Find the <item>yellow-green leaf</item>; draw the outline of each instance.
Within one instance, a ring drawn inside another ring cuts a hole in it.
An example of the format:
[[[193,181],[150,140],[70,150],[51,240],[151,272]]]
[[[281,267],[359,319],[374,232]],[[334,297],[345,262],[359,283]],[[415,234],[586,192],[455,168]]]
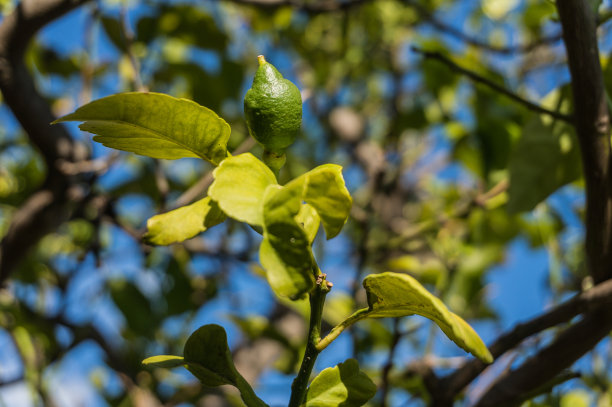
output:
[[[79,108],[73,113],[60,118],[55,122],[82,121],[80,129],[96,134],[94,140],[109,147],[155,158],[174,159],[185,157],[198,157],[217,165],[227,156],[227,144],[230,134],[230,126],[213,111],[190,100],[175,98],[165,94],[132,92],[113,95],[91,102]]]
[[[206,230],[224,221],[226,217],[216,203],[210,197],[206,197],[196,202],[165,213],[153,216],[147,222],[147,231],[143,238],[146,243],[154,245],[167,245],[189,239]]]
[[[172,355],[156,355],[158,356],[153,356],[146,359],[142,361],[143,365],[156,367],[163,368],[172,368],[186,365],[183,357]]]
[[[277,185],[267,187],[264,199],[264,239],[261,245],[259,254],[262,265],[266,270],[269,283],[276,294],[293,298],[297,298],[311,290],[314,285],[314,279],[312,269],[312,257],[309,237],[301,226],[296,222],[295,217],[300,211],[300,201],[294,190]]]
[[[256,226],[263,226],[262,209],[264,192],[269,185],[276,184],[276,178],[272,172],[265,164],[249,153],[239,155],[226,158],[213,173],[215,179],[208,191],[209,196],[217,202],[222,210],[229,216],[237,220]]]
[[[354,359],[350,359],[332,368],[325,369],[314,379],[309,387],[303,407],[335,407],[339,406],[348,407],[358,407],[362,406],[375,395],[377,390],[376,386],[366,374],[359,370],[358,362]]]
[[[367,317],[398,317],[416,314],[430,319],[435,322],[450,339],[463,349],[477,357],[485,363],[491,363],[493,358],[486,346],[475,331],[460,317],[452,312],[436,297],[430,293],[415,279],[409,275],[389,272],[369,276],[364,279],[363,284],[367,294],[369,308]]]
[[[309,243],[312,244],[317,233],[319,228],[320,222],[320,218],[318,214],[315,209],[311,206],[307,204],[302,204],[298,213],[294,218],[299,225],[302,226],[308,237]]]
[[[348,218],[352,204],[352,199],[345,185],[342,173],[342,167],[334,164],[324,164],[304,174],[288,183],[286,187],[292,189],[301,189],[301,199],[313,207],[319,215],[328,239],[335,237],[341,230]]]

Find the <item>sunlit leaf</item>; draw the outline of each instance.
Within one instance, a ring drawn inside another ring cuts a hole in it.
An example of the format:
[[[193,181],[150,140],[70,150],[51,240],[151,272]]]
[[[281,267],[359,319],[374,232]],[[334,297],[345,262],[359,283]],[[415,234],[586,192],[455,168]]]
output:
[[[318,214],[314,208],[310,205],[306,204],[302,204],[298,213],[295,217],[296,222],[305,230],[309,242],[311,245],[318,231],[320,223],[320,218]]]
[[[220,163],[227,155],[227,143],[230,133],[230,126],[214,112],[189,100],[175,98],[168,95],[156,93],[122,93],[96,100],[79,108],[73,113],[60,118],[55,122],[76,121],[84,121],[79,127],[83,130],[96,134],[94,140],[108,147],[131,152],[155,158],[174,159],[185,157],[198,157],[215,164]]]
[[[147,231],[143,238],[146,243],[157,245],[167,245],[189,239],[213,226],[217,225],[225,220],[225,215],[220,209],[215,201],[212,201],[210,197],[206,197],[196,202],[165,213],[153,216],[147,222]]]
[[[183,357],[172,355],[156,355],[158,356],[153,356],[146,359],[142,361],[143,365],[156,367],[163,368],[172,368],[182,366],[186,364]]]
[[[332,368],[325,369],[314,379],[309,387],[306,397],[306,402],[302,405],[305,407],[335,407],[339,406],[348,407],[358,407],[363,405],[376,394],[377,389],[376,386],[366,374],[359,370],[358,362],[354,359],[350,359]]]
[[[295,217],[300,209],[300,200],[294,189],[274,185],[267,188],[264,200],[264,239],[261,245],[259,254],[262,265],[266,270],[268,280],[272,288],[278,295],[296,298],[311,290],[314,285],[314,279],[312,271],[312,257],[309,238],[303,228],[296,222]]]
[[[352,204],[352,200],[344,182],[342,175],[342,167],[334,164],[326,164],[315,168],[292,181],[285,186],[288,188],[299,188],[301,184],[301,199],[313,207],[319,215],[328,239],[335,237],[341,230],[348,218]]]
[[[264,192],[269,185],[276,184],[276,178],[270,169],[261,161],[248,152],[235,156],[226,158],[213,173],[215,179],[208,191],[209,196],[217,202],[222,210],[230,217],[257,226],[263,226],[262,209]]]
[[[430,319],[435,322],[450,339],[463,349],[473,354],[484,362],[489,363],[494,359],[476,332],[460,317],[452,312],[436,297],[430,293],[415,279],[409,275],[389,272],[378,274],[370,275],[365,278],[363,284],[367,294],[369,308],[368,317],[398,317],[416,314]]]

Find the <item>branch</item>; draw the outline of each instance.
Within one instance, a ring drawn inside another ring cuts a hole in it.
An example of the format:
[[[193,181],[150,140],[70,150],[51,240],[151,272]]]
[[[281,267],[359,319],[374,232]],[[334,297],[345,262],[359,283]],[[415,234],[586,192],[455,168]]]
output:
[[[607,336],[612,328],[612,311],[603,308],[598,311],[587,315],[584,319],[567,329],[550,344],[525,362],[517,369],[506,372],[498,377],[496,381],[485,393],[477,403],[475,407],[492,407],[520,400],[522,395],[533,390],[555,378],[559,373],[570,366],[578,359],[593,348],[600,340]]]
[[[612,280],[608,280],[578,295],[543,314],[530,320],[519,324],[510,331],[500,336],[489,348],[492,355],[497,358],[515,347],[525,339],[540,332],[568,321],[580,314],[593,311],[612,304]],[[471,359],[451,374],[440,379],[434,396],[441,405],[451,402],[460,391],[471,382],[488,366],[476,359]]]
[[[32,141],[40,151],[48,166],[52,167],[58,158],[73,159],[72,138],[62,126],[50,126],[49,123],[55,119],[47,102],[36,89],[33,81],[24,63],[23,57],[28,44],[36,32],[46,24],[89,0],[24,0],[16,8],[13,13],[5,17],[0,26],[0,89],[6,102]]]
[[[25,256],[28,250],[43,236],[58,227],[70,211],[70,193],[74,181],[61,173],[57,167],[60,162],[72,161],[76,158],[74,143],[63,126],[50,126],[50,122],[55,119],[47,102],[36,89],[33,81],[24,63],[24,54],[29,41],[41,27],[89,0],[23,0],[12,13],[5,17],[0,24],[0,90],[5,101],[27,134],[31,142],[38,148],[44,159],[48,169],[47,177],[41,189],[29,198],[26,202],[16,213],[7,234],[0,244],[0,286],[6,280],[13,269]]]
[[[322,0],[311,2],[313,1],[289,0],[226,0],[239,4],[250,5],[265,9],[274,9],[285,6],[289,6],[311,13],[319,13],[345,10],[365,3],[372,0]]]
[[[542,46],[558,42],[563,38],[561,33],[541,38],[529,43],[511,46],[497,46],[483,41],[478,37],[471,36],[465,33],[460,29],[454,27],[442,21],[418,2],[406,0],[406,3],[413,8],[426,23],[428,23],[438,30],[450,35],[463,42],[470,45],[484,50],[489,52],[508,55],[531,52]]]
[[[578,1],[558,1],[557,6],[562,26],[572,83],[575,125],[581,151],[586,185],[586,241],[587,265],[590,273],[597,282],[610,278],[612,271],[612,179],[610,175],[611,158],[610,149],[610,119],[607,106],[607,100],[600,62],[596,33],[596,18],[587,0]]]
[[[425,58],[435,60],[447,66],[453,71],[466,76],[475,82],[480,83],[526,107],[528,109],[538,113],[550,115],[551,117],[568,122],[572,123],[572,117],[558,112],[549,110],[541,106],[527,100],[496,83],[480,75],[475,72],[462,67],[455,63],[439,52],[424,50],[413,46],[411,50],[424,56]]]
[[[607,106],[607,100],[600,63],[596,32],[597,22],[590,5],[586,0],[557,1],[557,7],[561,23],[571,76],[574,105],[574,122],[581,150],[586,187],[586,259],[588,270],[596,283],[609,278],[612,268],[612,182],[610,175],[611,156],[610,145],[610,119]],[[601,307],[596,310],[585,314],[583,319],[565,330],[551,343],[515,369],[500,375],[477,403],[478,407],[495,406],[505,403],[517,401],[520,397],[546,383],[589,351],[612,330],[612,311],[607,307]]]

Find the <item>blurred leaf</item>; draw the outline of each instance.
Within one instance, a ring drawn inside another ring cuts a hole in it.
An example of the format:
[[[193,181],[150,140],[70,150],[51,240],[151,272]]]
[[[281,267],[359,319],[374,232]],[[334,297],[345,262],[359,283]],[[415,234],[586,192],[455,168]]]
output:
[[[155,319],[150,301],[143,294],[140,289],[130,282],[121,280],[122,281],[114,281],[110,283],[110,293],[115,304],[125,317],[126,321],[126,325],[123,331],[133,332],[137,335],[145,337],[150,337],[157,327],[160,321]]]
[[[579,178],[581,169],[576,139],[568,131],[557,135],[552,131],[551,126],[545,126],[539,116],[534,116],[523,129],[523,135],[511,157],[510,164],[510,180],[508,210],[512,213],[531,210],[539,203],[560,187]]]
[[[143,239],[146,243],[156,245],[167,245],[183,241],[191,238],[213,226],[223,222],[225,219],[225,215],[220,209],[215,201],[212,201],[210,197],[206,197],[196,202],[165,213],[153,216],[147,222],[147,231],[143,237]]]
[[[191,101],[157,93],[124,93],[109,96],[89,103],[79,108],[73,113],[60,118],[53,123],[69,121],[85,121],[79,126],[82,130],[97,134],[93,139],[109,147],[156,158],[173,159],[185,157],[198,157],[218,165],[227,155],[227,143],[230,133],[230,126],[214,112]]]
[[[117,19],[109,16],[102,16],[100,19],[103,28],[106,34],[109,39],[117,49],[123,53],[128,53],[127,45],[126,41],[122,32],[121,22]]]
[[[590,396],[588,392],[584,390],[579,389],[568,392],[561,397],[560,403],[560,407],[587,407],[592,405]]]
[[[231,218],[256,226],[263,226],[263,220],[262,213],[264,192],[269,185],[276,184],[276,178],[270,169],[261,161],[248,152],[237,156],[225,158],[213,173],[215,179],[208,191],[209,196],[218,203],[220,208]]]
[[[81,73],[81,69],[76,55],[61,56],[57,51],[42,44],[34,43],[28,51],[28,60],[32,61],[38,71],[43,74],[50,75],[54,74],[66,79],[76,74]]]
[[[375,395],[377,390],[376,386],[366,374],[359,370],[358,362],[354,359],[350,359],[332,368],[324,369],[312,382],[309,386],[304,407],[358,407],[362,406]]]
[[[459,316],[449,311],[441,301],[426,290],[416,279],[404,274],[386,272],[381,274],[369,275],[364,279],[363,284],[367,294],[369,308],[367,312],[367,317],[398,317],[412,315],[421,315],[435,322],[450,339],[463,349],[471,353],[486,363],[491,363],[493,359],[486,346],[475,331]]]
[[[137,40],[148,44],[157,38],[164,37],[171,37],[180,39],[186,43],[193,45],[200,48],[217,50],[221,51],[226,49],[228,41],[227,35],[218,28],[214,18],[201,7],[177,4],[169,5],[163,4],[158,9],[156,15],[149,17],[143,17],[137,22],[136,35]]]

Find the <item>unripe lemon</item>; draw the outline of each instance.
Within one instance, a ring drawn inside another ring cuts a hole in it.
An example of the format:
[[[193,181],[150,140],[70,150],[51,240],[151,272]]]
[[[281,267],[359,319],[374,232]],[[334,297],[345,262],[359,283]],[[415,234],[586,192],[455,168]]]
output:
[[[244,101],[244,108],[247,125],[250,135],[269,151],[279,155],[283,154],[284,150],[293,143],[300,131],[302,114],[302,103],[300,91],[293,83],[283,77],[273,65],[265,61],[264,56],[258,56],[260,66],[255,75],[251,89],[247,91]]]

